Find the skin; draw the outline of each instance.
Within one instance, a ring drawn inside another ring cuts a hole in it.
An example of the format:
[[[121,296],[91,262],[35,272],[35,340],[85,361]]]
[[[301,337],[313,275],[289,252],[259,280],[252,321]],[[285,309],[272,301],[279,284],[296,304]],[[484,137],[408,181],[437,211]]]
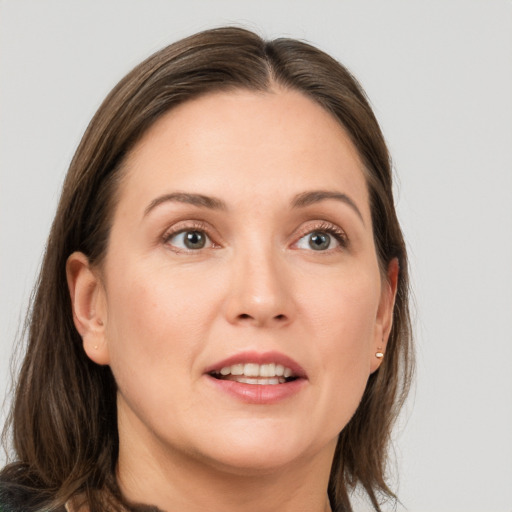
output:
[[[179,106],[158,120],[137,144],[125,163],[107,254],[101,268],[92,268],[83,254],[75,252],[68,260],[67,270],[76,326],[83,338],[86,353],[96,364],[109,364],[117,381],[120,446],[118,477],[122,491],[131,501],[154,504],[163,510],[202,511],[328,511],[327,484],[337,436],[355,412],[370,374],[378,368],[377,350],[384,350],[391,323],[398,268],[392,261],[385,276],[380,273],[374,243],[366,183],[358,153],[340,124],[324,109],[300,93],[277,88],[265,93],[242,91],[210,94]],[[308,375],[298,393],[272,404],[249,404],[214,387],[204,368],[247,349],[256,352],[277,351],[297,361]],[[180,201],[162,200],[163,195],[178,192],[199,194],[220,199],[226,208],[214,209]],[[353,202],[329,198],[296,208],[291,205],[298,195],[317,190],[343,194]],[[311,232],[330,229],[343,233],[339,243],[333,234],[327,250],[313,250],[309,244]],[[209,239],[203,249],[187,249],[181,237],[171,232],[184,230],[205,232]]]

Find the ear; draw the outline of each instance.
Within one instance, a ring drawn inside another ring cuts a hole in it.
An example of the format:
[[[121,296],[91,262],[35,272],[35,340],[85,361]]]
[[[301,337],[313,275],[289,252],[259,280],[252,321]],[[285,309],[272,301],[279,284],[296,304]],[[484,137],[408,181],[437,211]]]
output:
[[[75,252],[67,259],[66,270],[67,281],[71,299],[74,324],[82,339],[85,352],[91,360],[100,365],[109,365],[109,358],[108,345],[106,341],[106,330],[107,312],[105,291],[97,271],[92,268],[86,256],[80,252]]]
[[[379,368],[382,361],[385,357],[386,347],[390,332],[392,327],[394,307],[397,289],[399,270],[399,263],[396,257],[389,262],[386,278],[382,282],[381,295],[377,315],[375,328],[373,352],[371,355],[371,371],[372,373]]]

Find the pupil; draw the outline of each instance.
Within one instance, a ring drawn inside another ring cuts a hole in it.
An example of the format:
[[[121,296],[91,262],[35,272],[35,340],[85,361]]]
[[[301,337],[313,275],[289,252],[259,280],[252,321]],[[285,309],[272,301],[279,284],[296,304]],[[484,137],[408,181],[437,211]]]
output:
[[[315,232],[310,235],[309,243],[310,247],[314,250],[323,250],[328,248],[330,244],[330,237],[328,234]]]
[[[188,249],[200,249],[204,247],[205,243],[205,238],[204,234],[198,231],[192,231],[186,233],[184,242]]]

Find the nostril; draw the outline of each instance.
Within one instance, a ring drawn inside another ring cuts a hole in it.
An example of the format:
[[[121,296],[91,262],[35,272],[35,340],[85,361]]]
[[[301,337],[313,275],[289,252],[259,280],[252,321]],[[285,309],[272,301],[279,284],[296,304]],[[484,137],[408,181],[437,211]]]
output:
[[[264,324],[268,321],[277,322],[280,324],[286,322],[288,318],[286,314],[280,314],[271,316],[261,315],[253,315],[246,313],[241,313],[237,315],[236,320],[245,323],[251,323],[255,322],[257,324]]]

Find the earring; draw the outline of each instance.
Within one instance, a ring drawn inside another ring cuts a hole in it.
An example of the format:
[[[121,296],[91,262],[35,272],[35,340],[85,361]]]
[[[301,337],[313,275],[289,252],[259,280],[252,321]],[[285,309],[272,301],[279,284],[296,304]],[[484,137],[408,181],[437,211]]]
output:
[[[383,354],[382,349],[383,348],[379,347],[377,352],[375,353],[375,357],[379,359],[382,359],[384,356],[384,352]]]
[[[95,345],[94,348],[96,351],[98,349],[98,345]]]

